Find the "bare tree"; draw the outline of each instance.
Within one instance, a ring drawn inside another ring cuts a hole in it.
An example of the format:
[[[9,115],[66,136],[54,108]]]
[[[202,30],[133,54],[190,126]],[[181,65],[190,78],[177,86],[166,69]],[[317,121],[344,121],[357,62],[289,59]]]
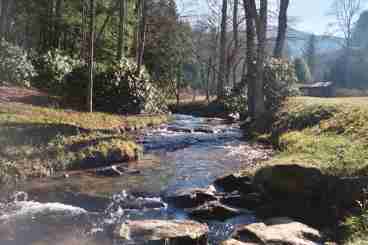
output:
[[[282,58],[284,46],[285,46],[285,42],[287,29],[288,23],[287,11],[289,4],[289,0],[281,0],[280,3],[280,7],[278,21],[278,31],[275,48],[274,49],[274,57],[277,58]]]
[[[343,44],[345,59],[344,57],[345,66],[344,64],[345,69],[344,74],[344,85],[346,86],[349,81],[351,76],[350,72],[351,70],[350,66],[351,66],[352,47],[353,43],[352,41],[353,37],[353,31],[355,23],[358,18],[362,8],[362,2],[365,0],[334,0],[334,1],[331,7],[331,13],[329,13],[335,17],[335,22],[330,25],[335,27],[335,31],[342,34],[344,38],[344,42]]]

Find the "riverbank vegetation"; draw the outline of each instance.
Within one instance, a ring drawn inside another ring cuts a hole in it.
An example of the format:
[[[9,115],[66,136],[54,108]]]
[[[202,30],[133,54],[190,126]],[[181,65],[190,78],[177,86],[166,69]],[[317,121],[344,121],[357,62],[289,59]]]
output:
[[[0,159],[1,163],[0,178],[2,183],[30,177],[41,177],[53,175],[58,171],[98,167],[138,158],[141,153],[141,147],[136,144],[133,136],[129,132],[139,129],[160,124],[167,120],[167,115],[139,115],[125,116],[100,112],[90,113],[57,108],[58,99],[50,97],[35,90],[13,87],[0,87],[0,140]]]
[[[255,139],[273,144],[277,150],[274,156],[267,161],[259,165],[259,167],[290,164],[296,164],[307,167],[312,167],[317,168],[327,175],[346,177],[347,176],[356,177],[367,176],[368,172],[368,97],[331,98],[295,97],[287,100],[276,115],[276,120],[272,123],[270,132],[267,134],[257,135]],[[345,231],[338,236],[348,244],[363,244],[367,235],[367,225],[366,214],[367,210],[366,199],[356,201],[356,207],[358,211],[351,216],[347,216],[346,220],[341,220]]]
[[[326,98],[297,97],[289,99],[278,113],[275,121],[272,126],[272,130],[269,135],[280,151],[270,162],[274,164],[289,163],[295,164],[295,163],[318,167],[327,173],[344,176],[349,175],[354,176],[367,174],[368,160],[368,110],[368,98],[364,97],[358,98]]]

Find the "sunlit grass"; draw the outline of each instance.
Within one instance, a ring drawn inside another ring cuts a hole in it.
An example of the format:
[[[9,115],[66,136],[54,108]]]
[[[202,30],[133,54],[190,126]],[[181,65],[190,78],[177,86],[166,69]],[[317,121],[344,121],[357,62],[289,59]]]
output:
[[[350,98],[327,98],[297,97],[289,100],[284,107],[275,123],[278,136],[278,142],[280,150],[268,163],[271,164],[282,164],[295,163],[317,167],[330,174],[345,175],[363,175],[368,174],[368,97]]]
[[[49,176],[58,171],[72,169],[95,167],[119,161],[125,161],[135,159],[140,155],[141,149],[127,131],[160,124],[168,120],[167,115],[125,116],[102,113],[90,113],[54,108],[34,106],[26,104],[9,102],[0,104],[0,183],[13,179],[20,178]]]

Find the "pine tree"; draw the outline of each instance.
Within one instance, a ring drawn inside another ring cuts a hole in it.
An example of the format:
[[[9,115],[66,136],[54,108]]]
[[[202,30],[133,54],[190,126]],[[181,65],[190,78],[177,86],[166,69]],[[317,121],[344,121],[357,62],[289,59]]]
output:
[[[316,59],[316,53],[317,39],[315,35],[313,33],[308,40],[304,49],[303,52],[304,59],[307,64],[309,68],[310,73],[313,79],[315,73]]]
[[[312,77],[307,63],[306,63],[304,59],[300,58],[296,58],[294,62],[295,69],[297,77],[299,81],[299,82],[306,83],[312,81]]]

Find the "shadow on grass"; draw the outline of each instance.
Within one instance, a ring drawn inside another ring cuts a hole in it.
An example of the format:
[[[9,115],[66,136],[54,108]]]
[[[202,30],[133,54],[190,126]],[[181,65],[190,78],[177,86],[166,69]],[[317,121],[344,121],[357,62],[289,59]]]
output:
[[[8,145],[33,145],[35,146],[40,145],[44,145],[48,144],[52,140],[53,140],[59,135],[66,136],[70,136],[77,135],[84,132],[89,131],[75,126],[63,124],[52,124],[30,123],[8,123],[6,124],[0,125],[0,143]]]

